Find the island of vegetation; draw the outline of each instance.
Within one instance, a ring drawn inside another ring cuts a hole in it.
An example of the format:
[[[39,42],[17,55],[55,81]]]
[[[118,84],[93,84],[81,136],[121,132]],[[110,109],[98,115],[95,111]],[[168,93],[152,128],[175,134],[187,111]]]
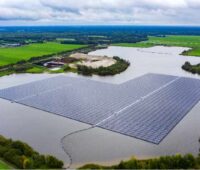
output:
[[[184,36],[178,35],[172,35],[168,36],[149,36],[147,41],[143,41],[136,43],[117,43],[112,45],[116,46],[129,47],[133,47],[146,48],[160,45],[163,46],[171,46],[186,47],[191,48],[188,50],[183,52],[182,55],[193,56],[200,56],[200,36],[188,36],[182,35]]]
[[[109,76],[118,74],[124,71],[129,67],[130,63],[127,61],[116,56],[115,56],[111,59],[114,61],[113,64],[105,67],[105,66],[94,67],[85,65],[83,64],[78,64],[77,67],[78,74],[87,75],[85,76],[90,76],[94,74],[96,75],[105,76]]]
[[[10,169],[36,169],[62,169],[63,167],[63,162],[59,160],[53,156],[49,155],[42,155],[37,152],[34,150],[27,144],[20,141],[14,141],[10,139],[6,139],[5,137],[1,136],[0,137],[0,170],[1,168]]]
[[[179,154],[172,156],[163,156],[158,158],[143,160],[138,160],[135,158],[134,157],[127,161],[121,161],[118,165],[108,166],[104,166],[93,164],[89,164],[79,168],[80,169],[199,169],[200,167],[200,155],[196,157],[190,154],[185,154],[187,155],[182,156]]]
[[[193,65],[192,66],[190,62],[185,62],[185,63],[182,67],[182,69],[191,73],[200,75],[200,64]]]

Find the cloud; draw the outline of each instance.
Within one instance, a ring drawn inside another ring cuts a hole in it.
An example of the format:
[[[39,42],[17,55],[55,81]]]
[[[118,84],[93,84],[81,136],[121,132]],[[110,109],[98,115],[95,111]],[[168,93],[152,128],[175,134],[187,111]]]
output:
[[[149,24],[168,25],[172,24],[175,25],[179,24],[184,25],[200,25],[200,21],[198,17],[199,13],[200,5],[200,1],[198,0],[129,0],[0,0],[0,24],[3,25],[28,25],[26,24],[33,25],[60,25],[83,24]]]

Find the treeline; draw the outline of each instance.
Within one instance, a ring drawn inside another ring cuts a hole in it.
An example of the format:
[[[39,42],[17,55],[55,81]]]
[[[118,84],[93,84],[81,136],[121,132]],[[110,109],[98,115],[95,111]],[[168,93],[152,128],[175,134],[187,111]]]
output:
[[[195,65],[191,65],[190,62],[185,62],[185,63],[182,67],[183,70],[190,72],[194,74],[199,74],[200,76],[200,64]]]
[[[24,27],[22,31],[18,30],[19,28],[13,29],[15,28],[11,29],[7,28],[7,30],[3,32],[0,32],[0,38],[3,43],[18,43],[22,45],[29,43],[33,43],[47,41],[56,41],[58,38],[67,39],[61,42],[65,44],[71,43],[69,44],[104,44],[119,43],[128,42],[133,43],[147,40],[147,36],[146,33],[138,33],[137,31],[128,29],[117,28],[106,28],[96,27],[98,28],[90,27],[85,27],[87,28],[82,27],[80,28],[76,27],[66,28],[61,29],[58,27],[53,28],[55,29],[50,29],[46,28],[44,31],[42,27],[38,27],[38,30],[31,29],[31,28],[24,31],[25,29]],[[71,39],[75,40],[73,41],[69,40]]]
[[[176,26],[178,27],[162,26],[72,26],[48,27],[41,27],[1,27],[0,32],[0,42],[7,43],[16,43],[25,44],[31,42],[55,41],[58,38],[69,39],[69,41],[65,41],[62,43],[67,43],[90,44],[100,44],[121,43],[133,43],[141,41],[145,41],[149,35],[153,36],[176,35],[200,35],[200,27],[182,27]],[[73,43],[70,39],[74,39]]]
[[[63,166],[63,162],[52,156],[48,155],[41,155],[37,152],[32,149],[29,145],[20,141],[14,141],[10,139],[6,139],[5,137],[1,136],[0,137],[0,158],[1,158],[10,163],[14,165],[16,168],[21,169],[61,169]]]
[[[112,58],[116,60],[116,63],[108,67],[102,67],[96,68],[88,67],[83,65],[79,65],[77,66],[77,70],[78,74],[87,75],[85,76],[90,76],[94,74],[98,75],[103,76],[115,75],[120,73],[124,71],[129,67],[130,63],[127,61],[120,58],[116,56]]]
[[[104,166],[92,164],[89,164],[82,167],[79,169],[199,169],[200,167],[200,156],[196,157],[192,156],[194,155],[189,154],[182,156],[178,154],[177,155],[171,156],[164,156],[159,158],[144,160],[138,160],[134,158],[131,159],[127,161],[121,161],[118,165],[110,166]]]

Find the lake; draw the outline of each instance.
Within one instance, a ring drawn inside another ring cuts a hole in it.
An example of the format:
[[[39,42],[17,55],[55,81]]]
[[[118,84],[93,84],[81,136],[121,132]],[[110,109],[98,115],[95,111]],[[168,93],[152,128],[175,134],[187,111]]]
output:
[[[73,158],[73,168],[86,163],[93,162],[107,164],[117,163],[122,159],[127,159],[133,156],[140,158],[146,158],[179,153],[190,153],[197,154],[200,146],[198,142],[200,135],[200,102],[189,113],[173,130],[159,145],[156,145],[133,138],[98,128],[96,128],[71,136],[64,141],[64,145]],[[89,125],[81,123],[49,113],[0,99],[0,134],[16,139],[22,140],[26,142],[41,153],[52,154],[63,160],[67,164],[69,163],[69,159],[62,149],[60,142],[60,139],[65,135],[74,131],[90,127]],[[115,76],[103,77],[95,76],[86,78],[105,82],[118,84],[147,73],[157,73],[189,77],[200,78],[198,75],[193,75],[182,70],[181,67],[187,60],[194,64],[200,63],[200,58],[184,56],[178,55],[187,48],[173,47],[167,47],[157,46],[150,48],[137,48],[115,47],[110,47],[107,49],[97,50],[89,54],[96,55],[118,56],[130,61],[131,65],[125,72]],[[37,75],[23,74],[18,75],[11,75],[0,78],[0,88],[5,88],[50,77],[56,76],[58,75],[42,74]],[[79,76],[71,73],[62,75],[79,77]]]

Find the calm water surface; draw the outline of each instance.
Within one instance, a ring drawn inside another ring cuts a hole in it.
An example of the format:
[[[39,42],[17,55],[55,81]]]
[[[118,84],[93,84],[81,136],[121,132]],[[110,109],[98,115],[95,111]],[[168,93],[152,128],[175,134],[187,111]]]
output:
[[[198,140],[200,136],[200,104],[197,104],[191,111],[159,145],[156,145],[136,139],[125,136],[105,130],[97,128],[72,136],[65,141],[65,146],[72,155],[73,163],[73,167],[91,162],[105,163],[106,164],[115,163],[122,159],[125,159],[134,156],[140,158],[144,158],[168,154],[185,153],[189,153],[198,154],[199,145]],[[0,99],[0,134],[16,139],[22,140],[28,143],[41,153],[52,154],[63,160],[66,164],[70,161],[63,151],[60,144],[60,140],[64,135],[77,130],[89,127],[89,125],[81,123],[35,109]],[[94,76],[89,79],[113,83],[122,83],[128,80],[142,75],[148,73],[158,73],[199,78],[199,76],[188,73],[182,70],[181,67],[185,61],[189,61],[194,64],[200,63],[200,58],[196,57],[192,57],[180,56],[179,54],[187,48],[167,47],[155,47],[142,49],[138,48],[110,47],[109,48],[92,52],[90,54],[114,56],[119,56],[130,61],[131,65],[127,71],[113,77],[102,77]],[[13,75],[0,78],[0,88],[4,88],[50,77],[57,76],[57,75],[42,74],[38,75],[23,74],[19,75]],[[63,74],[67,76],[78,76],[74,74]]]

